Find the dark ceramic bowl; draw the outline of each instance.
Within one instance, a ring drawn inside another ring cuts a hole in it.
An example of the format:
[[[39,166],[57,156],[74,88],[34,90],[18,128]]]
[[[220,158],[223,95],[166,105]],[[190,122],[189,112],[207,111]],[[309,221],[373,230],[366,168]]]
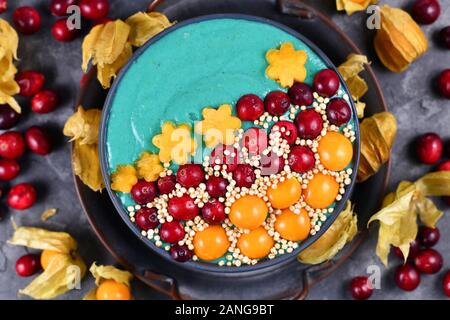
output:
[[[99,141],[99,150],[102,173],[108,193],[115,207],[126,224],[133,232],[140,239],[152,250],[174,263],[168,252],[158,247],[150,240],[142,235],[139,229],[134,223],[130,221],[129,216],[118,196],[111,188],[108,163],[106,155],[106,132],[110,111],[112,99],[120,83],[123,76],[138,57],[154,43],[166,35],[175,30],[190,24],[202,21],[221,18],[226,18],[241,19],[260,22],[274,26],[301,40],[308,46],[323,60],[327,67],[334,70],[339,74],[337,69],[328,57],[315,45],[301,34],[286,26],[277,22],[267,19],[254,16],[238,14],[217,14],[213,15],[207,15],[183,21],[157,35],[136,51],[128,63],[124,66],[110,89],[103,108]],[[355,125],[356,139],[354,143],[354,150],[352,181],[342,198],[337,204],[333,212],[322,226],[319,232],[303,241],[299,243],[299,246],[293,252],[281,255],[271,260],[267,259],[261,260],[258,264],[251,266],[246,265],[238,267],[221,266],[211,263],[199,261],[189,261],[182,264],[182,266],[191,270],[224,273],[239,273],[266,269],[290,260],[294,260],[298,254],[318,239],[333,223],[345,206],[352,193],[356,179],[357,169],[359,165],[360,151],[360,146],[359,123],[357,117],[357,113],[353,102],[351,102],[352,113]],[[345,91],[349,92],[342,77],[339,75]]]

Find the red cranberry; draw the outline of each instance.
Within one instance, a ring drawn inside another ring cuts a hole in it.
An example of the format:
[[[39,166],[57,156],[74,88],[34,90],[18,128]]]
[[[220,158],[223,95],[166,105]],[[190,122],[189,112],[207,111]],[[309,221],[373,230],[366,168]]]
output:
[[[168,194],[175,190],[176,180],[176,179],[175,175],[168,175],[164,177],[160,177],[157,182],[157,184],[160,194]]]
[[[438,79],[438,84],[439,90],[442,96],[446,97],[446,98],[450,99],[450,69],[445,69],[447,70],[442,71]]]
[[[435,250],[430,248],[428,248],[419,252],[414,261],[416,267],[420,272],[428,274],[433,274],[439,272],[443,265],[443,259],[441,254]]]
[[[339,78],[336,72],[330,69],[323,69],[316,74],[313,82],[314,90],[320,95],[326,97],[330,97],[335,95],[339,88],[340,82]]]
[[[173,221],[169,222],[166,222],[161,225],[160,232],[160,236],[163,241],[169,243],[175,243],[183,239],[185,235],[184,227],[177,221]]]
[[[202,211],[202,216],[205,221],[209,224],[220,224],[226,217],[224,204],[216,199],[212,199],[203,206]]]
[[[20,167],[16,160],[12,159],[0,159],[0,180],[3,181],[9,181],[17,177],[20,171]]]
[[[41,127],[37,126],[33,126],[26,130],[25,135],[25,140],[28,148],[34,153],[41,155],[46,155],[50,153],[52,149],[52,146],[49,137],[45,131]]]
[[[298,136],[297,131],[297,129],[294,123],[290,121],[279,121],[273,125],[272,130],[271,128],[271,133],[278,132],[280,132],[281,136],[281,138],[287,141],[287,143],[291,145],[294,144]]]
[[[137,226],[142,230],[147,230],[154,229],[159,225],[159,221],[157,215],[157,209],[155,208],[149,208],[146,207],[139,209],[136,214],[135,219]]]
[[[190,250],[189,250],[188,246],[184,245],[181,246],[177,244],[174,244],[170,249],[170,254],[173,259],[179,262],[185,262],[191,259],[193,255],[192,251]]]
[[[419,229],[418,238],[422,246],[427,247],[433,247],[439,241],[440,237],[440,232],[438,228],[432,228],[424,226],[421,226]]]
[[[168,211],[170,215],[174,218],[178,220],[190,220],[196,217],[199,213],[199,208],[192,198],[188,194],[182,195],[184,196],[170,198],[168,202]]]
[[[450,171],[450,160],[447,160],[445,161],[441,164],[439,166],[437,170],[438,171]]]
[[[397,268],[395,274],[394,279],[398,287],[403,290],[408,291],[412,291],[416,289],[420,283],[420,274],[414,266],[408,263],[407,264],[401,265]]]
[[[321,134],[323,127],[323,120],[321,115],[313,109],[307,109],[307,110],[300,112],[295,119],[295,123],[297,126],[298,135],[304,139],[314,139]]]
[[[34,95],[34,96],[31,101],[31,107],[34,112],[43,114],[45,113],[49,113],[55,110],[59,102],[59,99],[57,95],[54,91],[50,90],[44,90]]]
[[[210,159],[210,163],[214,166],[215,165],[227,165],[227,171],[230,172],[234,171],[237,167],[239,159],[238,154],[238,150],[231,146],[224,145],[220,145],[215,148],[211,153]]]
[[[241,120],[246,121],[252,121],[256,120],[263,114],[264,110],[264,102],[257,96],[253,94],[248,94],[241,97],[238,101],[236,107],[238,116]]]
[[[351,282],[351,291],[352,295],[355,300],[365,300],[371,297],[371,296],[373,292],[373,288],[372,284],[368,278],[369,277],[363,276],[359,276],[354,278],[353,278]]]
[[[200,183],[204,181],[205,177],[205,175],[202,166],[198,164],[186,164],[180,166],[177,172],[177,182],[181,184],[183,186],[187,188],[193,187],[197,187]]]
[[[131,191],[131,195],[134,201],[140,205],[144,205],[154,200],[154,199],[157,195],[157,188],[155,183],[153,182],[148,182],[144,180],[140,180],[132,187]]]
[[[416,257],[420,250],[420,244],[418,240],[416,239],[410,243],[409,253],[408,254],[408,259],[413,259]],[[393,251],[396,256],[405,261],[402,251],[397,247],[393,247]]]
[[[41,267],[40,260],[40,255],[36,254],[27,254],[22,256],[16,261],[15,268],[17,275],[18,275],[22,277],[27,277],[32,275],[39,271]]]
[[[13,127],[17,124],[21,117],[21,115],[15,111],[10,107],[7,105],[0,105],[0,130],[5,130],[9,129]]]
[[[7,9],[7,0],[0,0],[0,14],[6,11]]]
[[[206,190],[208,193],[210,197],[216,198],[225,196],[226,192],[227,192],[228,180],[220,176],[218,177],[214,176],[210,176],[206,183]]]
[[[442,282],[444,294],[448,297],[450,297],[450,271],[447,271],[443,278],[443,280]]]
[[[414,4],[412,8],[412,15],[415,21],[422,24],[430,24],[436,21],[440,14],[440,6],[438,0],[417,0]]]
[[[28,96],[26,97],[32,96],[36,94],[41,90],[43,86],[45,81],[45,77],[42,73],[35,71],[23,71],[18,73],[15,77],[15,79],[18,84],[20,88],[19,94],[23,96]]]
[[[9,191],[7,198],[7,202],[10,207],[17,210],[24,210],[29,208],[35,203],[36,199],[36,193],[34,188],[31,184],[27,183],[21,183],[12,187]]]
[[[270,152],[266,155],[262,155],[261,157],[260,164],[261,175],[265,176],[279,173],[284,169],[285,161],[283,157],[276,154],[277,153]]]
[[[337,98],[331,100],[327,107],[326,112],[328,121],[332,124],[338,126],[345,124],[350,120],[351,116],[351,111],[350,107],[347,102],[347,101],[341,98]]]
[[[442,45],[449,49],[450,49],[450,26],[449,26],[442,28],[439,34]]]
[[[302,173],[310,170],[314,168],[315,162],[314,154],[310,148],[305,146],[294,146],[290,151],[288,158],[288,163],[292,170],[296,172]]]
[[[304,83],[294,83],[294,84],[288,91],[288,95],[292,103],[298,106],[308,106],[312,104],[313,102],[313,95],[312,90],[310,86]]]
[[[270,114],[274,116],[280,116],[282,115],[289,110],[290,106],[290,101],[289,96],[285,93],[281,91],[273,91],[268,94],[267,95],[264,101],[266,111]]]
[[[39,30],[41,25],[41,19],[40,15],[38,11],[32,7],[24,6],[25,7],[20,7],[15,10],[13,14],[13,21],[16,27],[19,32],[25,35],[33,34]]]
[[[65,42],[69,42],[73,40],[77,37],[78,33],[78,29],[74,28],[70,29],[68,25],[68,20],[64,18],[58,20],[52,25],[51,32],[54,38],[58,41]]]
[[[236,182],[236,185],[241,188],[244,187],[250,188],[254,182],[256,178],[256,176],[252,167],[248,164],[239,164],[236,169],[233,173],[233,178]]]
[[[67,10],[69,6],[77,4],[78,0],[52,0],[50,7],[51,13],[55,16],[64,16],[68,15]]]
[[[425,164],[434,164],[440,160],[442,155],[443,146],[443,142],[439,135],[432,133],[427,133],[418,138],[416,147],[416,151],[420,161]]]
[[[25,151],[26,146],[24,140],[22,136],[19,132],[14,131],[10,131],[4,133],[0,135],[0,156],[9,159],[15,159],[21,157]]]
[[[82,16],[87,19],[92,20],[100,19],[107,16],[109,11],[109,4],[108,0],[80,0],[79,4]]]
[[[268,147],[268,138],[266,133],[264,129],[252,127],[246,130],[243,135],[242,140],[243,147],[245,147],[251,156],[259,155],[262,151]]]

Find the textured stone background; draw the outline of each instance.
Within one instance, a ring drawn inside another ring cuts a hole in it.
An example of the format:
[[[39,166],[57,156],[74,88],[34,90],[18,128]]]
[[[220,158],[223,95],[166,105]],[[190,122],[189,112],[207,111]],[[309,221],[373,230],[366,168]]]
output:
[[[0,225],[0,299],[17,299],[17,289],[23,288],[31,279],[17,277],[14,270],[15,260],[27,251],[23,248],[6,245],[6,240],[13,234],[9,218],[13,217],[19,225],[41,225],[53,229],[66,230],[78,238],[82,256],[90,263],[95,260],[103,264],[114,264],[113,259],[96,238],[86,219],[78,202],[72,181],[69,148],[61,134],[62,127],[66,119],[72,112],[81,76],[81,38],[67,44],[56,42],[51,36],[50,29],[55,18],[50,16],[48,6],[51,0],[9,0],[9,10],[0,17],[11,21],[11,14],[14,8],[25,5],[32,5],[38,8],[44,18],[41,30],[36,35],[20,37],[19,61],[18,66],[20,70],[33,69],[43,71],[47,77],[46,87],[58,90],[63,100],[59,108],[53,113],[46,115],[30,114],[28,100],[21,100],[25,115],[17,129],[23,130],[32,125],[42,125],[49,128],[56,144],[54,152],[44,158],[28,153],[21,161],[22,173],[15,183],[27,181],[36,184],[39,201],[32,209],[21,212],[6,209],[2,204],[3,219]],[[402,179],[415,179],[433,168],[418,164],[411,154],[411,143],[418,134],[434,130],[446,138],[450,138],[450,116],[447,110],[450,105],[449,101],[441,98],[435,93],[433,82],[440,70],[450,67],[450,51],[440,48],[434,41],[436,34],[450,19],[449,0],[440,0],[443,11],[438,22],[423,29],[430,40],[430,51],[403,74],[392,74],[382,67],[375,57],[372,44],[364,25],[365,14],[360,13],[349,17],[334,11],[334,0],[309,0],[312,4],[327,13],[355,42],[371,58],[376,73],[380,81],[390,109],[396,114],[399,125],[398,139],[393,152],[393,168],[390,183],[391,188]],[[376,230],[372,230],[371,235],[349,260],[334,273],[312,289],[309,299],[349,299],[348,282],[353,276],[364,274],[368,265],[378,265],[382,271],[381,290],[376,290],[372,298],[379,299],[444,299],[441,289],[442,272],[437,276],[423,276],[421,286],[412,293],[404,293],[393,284],[393,268],[398,261],[392,259],[391,269],[384,269],[375,255]],[[145,7],[147,0],[111,0],[111,17],[125,17]],[[450,230],[450,219],[444,216],[439,225],[442,237],[437,248],[447,260],[450,256],[450,237],[445,230]],[[137,299],[164,298],[135,280],[133,284],[133,293]],[[82,282],[82,289],[63,296],[62,299],[80,299],[93,285],[92,279],[88,277]],[[40,214],[48,207],[59,207],[59,214],[45,223],[40,222]],[[414,0],[382,0],[379,2],[407,8]],[[445,261],[444,271],[449,267],[449,262]]]

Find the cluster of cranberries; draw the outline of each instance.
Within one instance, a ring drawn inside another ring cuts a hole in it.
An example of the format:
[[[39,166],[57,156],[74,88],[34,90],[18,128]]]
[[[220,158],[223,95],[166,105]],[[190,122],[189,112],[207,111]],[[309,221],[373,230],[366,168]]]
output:
[[[412,8],[412,15],[415,21],[421,24],[431,24],[435,22],[438,18],[440,16],[441,8],[438,0],[417,0],[414,4]],[[441,72],[438,78],[437,82],[437,86],[440,93],[443,97],[450,99],[450,69],[446,69]],[[450,49],[450,26],[446,26],[440,30],[439,37],[442,47]]]
[[[57,21],[55,21],[51,29],[51,32],[54,38],[59,41],[66,42],[71,41],[76,38],[79,32],[79,29],[69,27],[70,24],[67,17],[68,15],[74,12],[70,10],[70,7],[75,5],[79,7],[82,17],[88,20],[93,20],[95,24],[104,23],[110,20],[107,17],[109,10],[109,0],[52,0],[50,4],[50,10],[53,16],[60,17]],[[19,32],[25,35],[29,35],[38,32],[41,27],[41,16],[37,9],[29,6],[24,6],[16,9],[13,14],[13,21],[16,28]],[[0,0],[0,13],[2,6]],[[5,2],[4,8],[6,11],[6,0]]]
[[[396,268],[394,276],[394,281],[399,288],[406,291],[413,291],[419,286],[421,279],[421,274],[436,274],[442,269],[443,263],[443,257],[439,252],[431,248],[438,243],[440,236],[439,228],[432,228],[420,226],[417,238],[410,244],[409,255],[406,263],[401,265]],[[351,284],[351,292],[354,299],[361,300],[367,299],[373,294],[373,288],[369,279],[363,275],[352,279]],[[450,271],[447,271],[442,280],[442,285],[444,294],[450,297]],[[405,257],[399,248],[393,247],[394,254],[403,261]]]
[[[43,156],[49,154],[53,148],[49,136],[45,130],[39,126],[33,126],[27,129],[24,134],[14,130],[6,131],[16,126],[20,119],[20,115],[7,105],[0,105],[0,130],[5,130],[0,136],[0,181],[6,182],[14,179],[20,174],[20,165],[18,160],[25,152],[27,148],[34,153]],[[31,102],[31,109],[35,112],[40,114],[52,112],[57,107],[58,101],[57,95],[51,90],[42,90],[45,80],[44,74],[34,71],[25,71],[16,74],[16,80],[20,88],[20,95],[26,97],[32,97]],[[9,192],[7,198],[7,202],[10,207],[19,210],[23,210],[32,206],[36,200],[36,192],[32,185],[28,183],[21,183],[12,187]]]

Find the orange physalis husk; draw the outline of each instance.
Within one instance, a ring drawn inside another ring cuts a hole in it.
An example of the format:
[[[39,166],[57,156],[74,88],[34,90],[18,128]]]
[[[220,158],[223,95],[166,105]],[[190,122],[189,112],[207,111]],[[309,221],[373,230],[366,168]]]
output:
[[[142,46],[143,44],[156,35],[167,28],[173,25],[164,14],[157,12],[151,12],[147,13],[139,12],[126,19],[126,23],[131,27],[130,33],[129,40],[132,45],[138,47]]]
[[[338,11],[343,11],[345,10],[348,15],[352,15],[354,12],[366,10],[368,6],[372,4],[376,4],[379,0],[336,0],[336,7]]]
[[[310,264],[319,264],[333,258],[341,251],[344,246],[352,240],[357,233],[357,216],[354,214],[351,202],[348,201],[344,210],[339,215],[335,221],[325,233],[315,242],[299,254],[298,259],[301,263]]]
[[[49,264],[42,273],[38,276],[25,288],[19,291],[20,294],[27,295],[35,299],[51,299],[63,294],[72,289],[79,288],[80,281],[84,276],[86,271],[86,267],[82,259],[77,252],[77,243],[68,233],[62,232],[54,232],[39,228],[27,227],[20,227],[15,230],[13,237],[8,242],[9,244],[25,246],[33,249],[48,250],[55,251],[59,253],[52,258]]]
[[[397,130],[397,125],[395,117],[390,112],[383,112],[374,115],[363,120],[360,125],[361,143],[361,157],[357,178],[358,182],[363,182],[376,173],[385,162],[389,159],[391,150],[394,142]]]
[[[409,65],[426,52],[428,48],[428,42],[425,35],[418,25],[407,12],[398,8],[392,8],[386,5],[380,8],[381,22],[381,28],[377,31],[374,42],[376,52],[382,63],[390,70],[394,72],[401,72],[407,69]]]
[[[58,210],[59,209],[53,208],[48,208],[50,209],[46,209],[41,215],[41,221],[45,222],[46,221],[52,217],[57,214]]]
[[[383,202],[383,209],[371,217],[368,224],[378,219],[380,224],[376,251],[377,255],[386,266],[388,265],[388,256],[392,246],[398,247],[402,252],[406,262],[409,252],[410,243],[416,238],[418,229],[417,222],[417,217],[424,225],[434,228],[443,214],[427,196],[450,196],[450,172],[442,171],[427,174],[414,183],[407,181],[402,181],[398,186],[396,191],[387,195]]]

